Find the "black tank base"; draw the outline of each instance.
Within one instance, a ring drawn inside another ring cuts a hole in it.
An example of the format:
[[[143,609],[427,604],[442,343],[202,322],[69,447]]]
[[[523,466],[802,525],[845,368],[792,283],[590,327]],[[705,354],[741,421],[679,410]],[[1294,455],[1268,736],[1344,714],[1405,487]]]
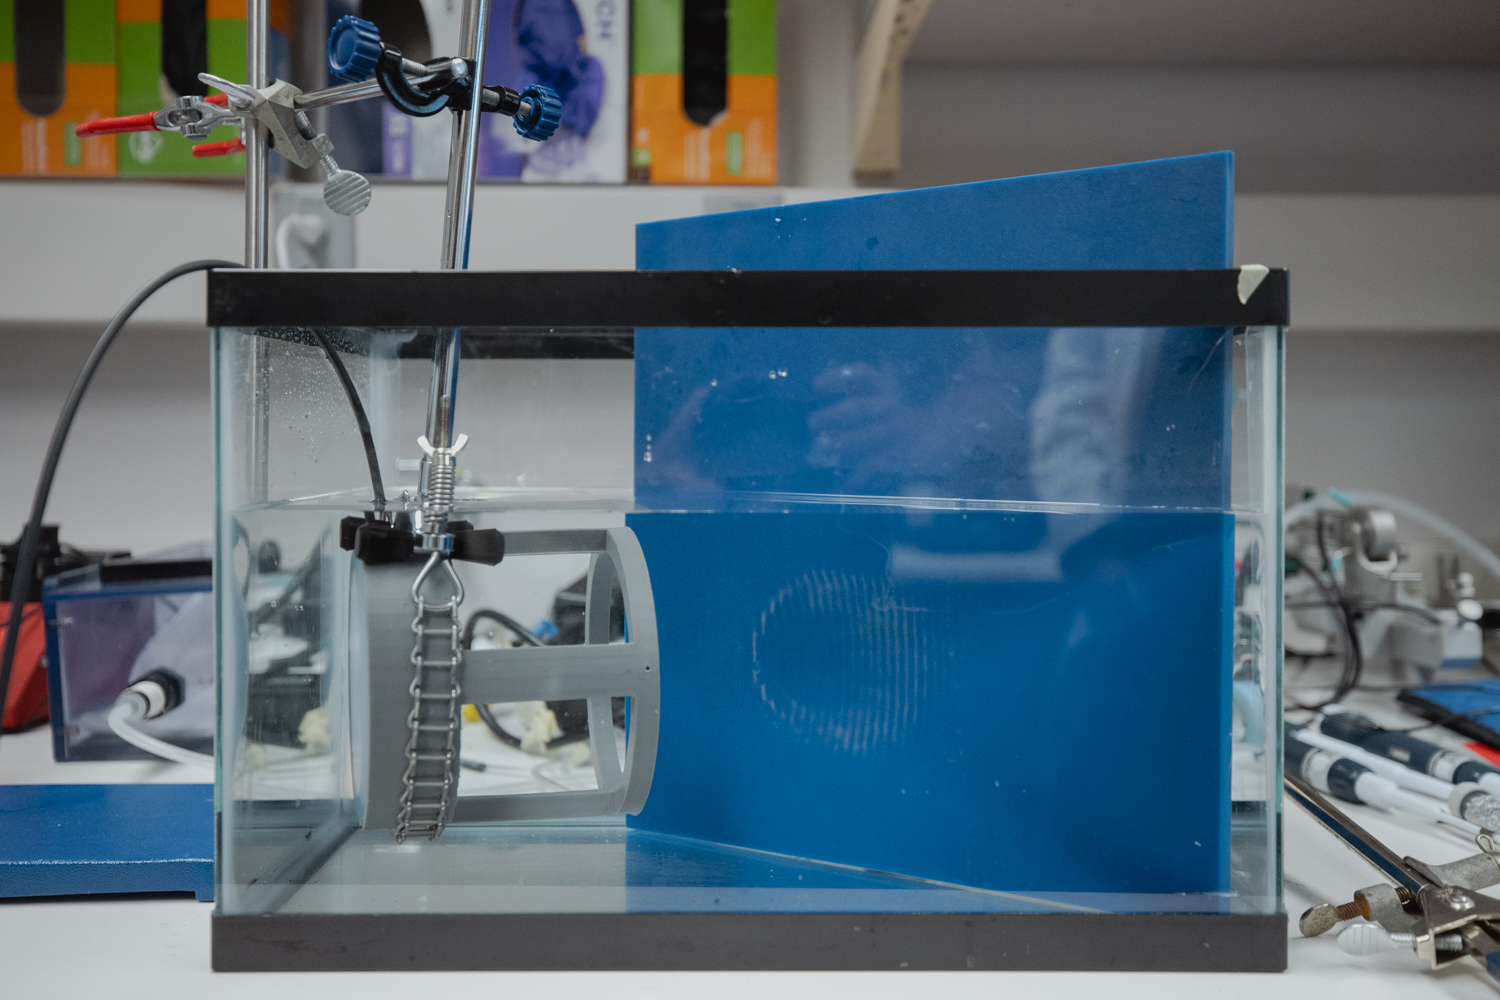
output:
[[[681,971],[740,970],[829,971],[914,970],[1281,972],[1287,964],[1287,919],[1285,915],[1211,914],[907,914],[631,913],[623,914],[459,914],[214,916],[211,958],[215,971]]]

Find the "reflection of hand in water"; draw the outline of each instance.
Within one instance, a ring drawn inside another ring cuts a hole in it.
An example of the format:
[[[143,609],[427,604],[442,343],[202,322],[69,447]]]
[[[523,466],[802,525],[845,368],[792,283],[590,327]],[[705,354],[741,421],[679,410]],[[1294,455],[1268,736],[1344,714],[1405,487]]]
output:
[[[815,390],[845,397],[810,414],[807,424],[814,438],[808,464],[846,471],[845,487],[907,494],[932,490],[967,491],[974,496],[993,496],[1002,479],[1015,476],[1020,460],[1025,420],[1014,372],[1008,372],[983,340],[964,357],[934,378],[932,374],[913,376],[910,386],[897,375],[861,362],[832,367],[813,380]]]
[[[709,388],[699,387],[672,416],[665,430],[646,442],[642,465],[638,465],[643,479],[653,487],[669,487],[692,492],[715,491],[719,486],[714,480],[701,476],[695,467],[692,455],[692,439],[694,431],[700,422],[703,408],[709,394]]]
[[[896,378],[860,362],[828,369],[813,379],[814,389],[844,398],[808,415],[808,427],[814,437],[808,462],[821,467],[840,466],[851,472],[846,484],[855,488],[882,474],[898,473],[909,468],[912,443],[922,424],[922,415],[904,401]]]

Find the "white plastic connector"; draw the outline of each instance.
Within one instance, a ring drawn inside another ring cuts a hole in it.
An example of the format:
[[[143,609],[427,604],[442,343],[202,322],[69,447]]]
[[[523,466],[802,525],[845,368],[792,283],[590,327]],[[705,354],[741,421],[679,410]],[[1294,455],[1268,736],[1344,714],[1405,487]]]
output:
[[[1368,957],[1384,951],[1402,951],[1415,950],[1415,936],[1411,933],[1391,933],[1375,923],[1356,923],[1348,926],[1338,935],[1337,944],[1342,951],[1358,957]],[[1457,933],[1438,934],[1435,941],[1437,952],[1462,951],[1465,946],[1462,936]]]
[[[134,718],[149,720],[161,716],[167,709],[168,694],[164,687],[154,680],[144,679],[129,686],[119,698],[123,699],[128,698],[139,699],[141,705],[140,714]]]
[[[132,723],[154,717],[147,714],[151,705],[147,689],[154,688],[160,693],[162,705],[166,700],[164,691],[156,682],[144,681],[133,685],[120,695],[107,718],[111,730],[122,739],[139,748],[169,761],[213,768],[214,756],[189,751],[136,730]]]

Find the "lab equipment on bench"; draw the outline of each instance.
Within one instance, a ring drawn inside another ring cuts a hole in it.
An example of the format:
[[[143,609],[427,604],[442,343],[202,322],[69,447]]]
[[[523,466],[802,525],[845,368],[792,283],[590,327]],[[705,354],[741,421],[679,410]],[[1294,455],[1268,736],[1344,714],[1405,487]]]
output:
[[[1500,749],[1500,679],[1486,678],[1469,681],[1419,685],[1403,689],[1397,696],[1397,701],[1415,714],[1489,747]]]
[[[1500,614],[1477,599],[1473,570],[1480,569],[1500,580],[1500,559],[1463,532],[1412,503],[1376,494],[1352,496],[1333,489],[1327,496],[1310,499],[1288,511],[1286,604],[1288,652],[1313,658],[1339,651],[1345,667],[1329,701],[1336,702],[1358,686],[1366,671],[1377,668],[1395,674],[1410,668],[1426,679],[1439,669],[1468,669],[1484,661],[1485,628],[1500,626]],[[1434,585],[1430,575],[1413,569],[1411,555],[1398,530],[1399,524],[1413,524],[1440,537]]]
[[[1495,841],[1486,833],[1476,838],[1482,852],[1448,864],[1434,865],[1399,856],[1349,818],[1306,779],[1287,771],[1286,795],[1389,880],[1354,892],[1353,902],[1341,905],[1321,904],[1304,913],[1299,922],[1305,936],[1321,935],[1343,921],[1361,917],[1371,923],[1349,925],[1339,935],[1338,944],[1345,952],[1366,957],[1384,950],[1410,950],[1436,969],[1473,956],[1493,979],[1500,980],[1500,901],[1479,891],[1500,883],[1500,862]]]
[[[915,246],[962,252],[928,232],[936,218],[1083,244],[1103,224],[1121,264],[1164,264],[1184,240],[1160,233],[1164,215],[1215,240],[1195,265],[1224,253],[1228,159],[1221,156],[797,208],[796,224],[759,211],[712,221],[755,236],[642,229],[642,242],[742,249],[759,236],[816,250],[844,240],[834,217],[863,213],[862,253],[883,245],[871,271],[728,268],[585,274],[215,272],[209,280],[219,434],[220,840],[214,963],[219,969],[446,967],[1076,967],[1091,961],[1054,945],[1056,921],[1080,906],[1100,910],[1092,935],[1150,935],[1131,967],[1281,967],[1276,808],[1279,577],[1279,418],[1285,274],[1264,269],[1004,271],[1018,255],[986,271],[907,270]],[[271,754],[252,726],[253,552],[272,539],[285,552],[317,552],[327,749],[294,783],[266,773]],[[507,794],[458,764],[493,736],[461,709],[569,700],[586,704],[588,772],[578,786]],[[517,647],[476,648],[471,620],[547,563],[585,574],[583,644],[553,645],[506,612]],[[960,454],[899,450],[866,417],[880,379],[895,431],[963,438]],[[1231,746],[1228,695],[1234,678],[1258,686],[1264,709]],[[1149,674],[1119,663],[1134,628],[1163,616]],[[1056,776],[1092,767],[1107,804],[1057,794]],[[635,397],[579,393],[591,370],[631,378]],[[1099,835],[1095,817],[1117,797],[1138,821]],[[927,927],[956,940],[978,927],[963,955],[921,943]],[[293,957],[266,944],[279,928],[318,945]],[[1201,724],[1209,753],[1183,757],[1184,728]],[[884,928],[873,952],[855,925]],[[1103,249],[1058,264],[1104,263]],[[1120,414],[1102,442],[1099,412]],[[664,933],[693,949],[652,946]],[[1115,749],[1079,736],[1100,728]]]
[[[125,738],[108,720],[119,696],[132,684],[157,671],[170,675],[176,693],[169,708],[137,721],[144,735],[199,754],[212,754],[214,727],[214,692],[213,609],[209,545],[183,547],[136,560],[113,559],[48,578],[42,591],[47,640],[47,673],[54,760],[64,761],[148,758],[161,755]]]
[[[1328,740],[1286,723],[1285,746],[1285,773],[1302,779],[1318,790],[1352,802],[1412,813],[1471,835],[1481,833],[1480,826],[1465,819],[1429,798],[1403,789],[1380,764],[1388,762],[1364,759],[1358,756],[1358,750],[1345,751],[1334,746],[1338,741]]]
[[[1311,724],[1299,727],[1295,731],[1299,739],[1312,746],[1358,762],[1367,768],[1393,781],[1402,788],[1436,798],[1446,799],[1454,784],[1426,774],[1411,770],[1399,762],[1365,750],[1351,743],[1329,736],[1318,730],[1316,718]]]
[[[15,731],[29,728],[48,719],[48,682],[47,631],[44,625],[43,586],[48,577],[110,558],[128,558],[129,552],[82,551],[61,541],[57,524],[39,527],[28,580],[19,586],[22,591],[16,638],[15,670],[10,683],[0,687],[0,731]],[[16,592],[21,540],[0,547],[0,593],[9,597]],[[0,637],[5,636],[9,617],[0,620]]]
[[[204,902],[213,900],[213,802],[214,666],[212,602],[208,546],[187,546],[138,560],[121,554],[49,577],[42,586],[36,621],[45,623],[47,684],[55,761],[145,759],[197,765],[199,783],[139,784],[37,784],[0,787],[0,897],[188,891]]]
[[[1357,746],[1363,750],[1399,763],[1410,770],[1433,778],[1450,786],[1471,783],[1477,784],[1494,795],[1500,796],[1500,768],[1404,732],[1381,727],[1367,717],[1334,704],[1325,708],[1315,724],[1322,734]],[[1495,691],[1497,711],[1500,711],[1500,687]],[[1454,715],[1451,710],[1441,714]]]

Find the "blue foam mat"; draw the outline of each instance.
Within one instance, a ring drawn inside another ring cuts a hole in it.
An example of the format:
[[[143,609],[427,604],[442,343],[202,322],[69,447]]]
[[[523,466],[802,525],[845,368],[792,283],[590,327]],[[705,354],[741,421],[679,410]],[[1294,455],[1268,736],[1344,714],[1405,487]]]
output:
[[[212,784],[86,785],[0,785],[0,897],[157,892],[193,892],[201,902],[214,899],[214,792]]]

